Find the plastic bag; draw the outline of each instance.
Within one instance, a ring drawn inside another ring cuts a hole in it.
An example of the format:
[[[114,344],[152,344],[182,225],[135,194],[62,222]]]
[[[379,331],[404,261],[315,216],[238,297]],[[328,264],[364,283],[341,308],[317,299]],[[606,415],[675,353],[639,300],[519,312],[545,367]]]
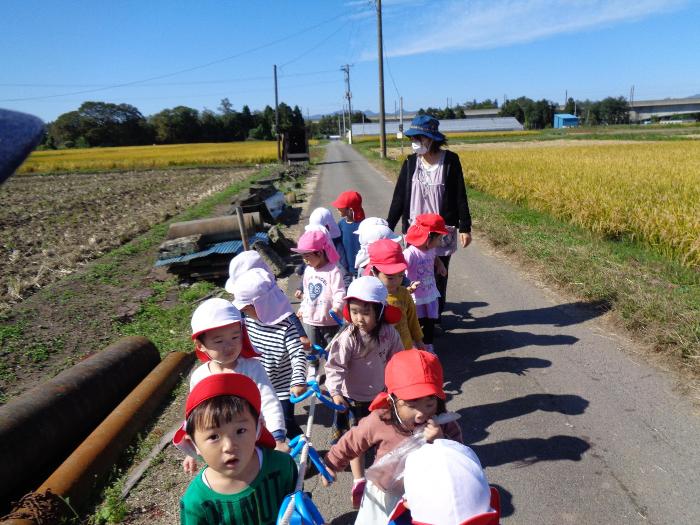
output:
[[[397,493],[398,492],[403,493],[403,478],[406,458],[409,453],[418,449],[426,443],[423,433],[425,427],[421,426],[415,430],[413,435],[408,437],[395,448],[381,458],[365,471],[365,477],[378,487],[385,492]],[[460,419],[460,415],[453,412],[446,412],[433,418],[436,424],[441,425]]]

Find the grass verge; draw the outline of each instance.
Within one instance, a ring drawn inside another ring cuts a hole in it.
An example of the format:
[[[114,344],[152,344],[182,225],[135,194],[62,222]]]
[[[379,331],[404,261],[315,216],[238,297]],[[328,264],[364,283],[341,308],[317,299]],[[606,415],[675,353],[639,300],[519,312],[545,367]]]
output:
[[[674,359],[680,368],[690,369],[695,373],[700,372],[700,273],[682,266],[637,243],[626,240],[611,240],[519,205],[501,200],[469,188],[469,199],[476,232],[483,233],[492,244],[501,251],[514,255],[537,272],[543,279],[580,298],[606,305],[623,326],[657,353]],[[378,159],[375,143],[361,143],[355,147],[376,166],[394,178],[398,176],[401,162],[389,159]]]

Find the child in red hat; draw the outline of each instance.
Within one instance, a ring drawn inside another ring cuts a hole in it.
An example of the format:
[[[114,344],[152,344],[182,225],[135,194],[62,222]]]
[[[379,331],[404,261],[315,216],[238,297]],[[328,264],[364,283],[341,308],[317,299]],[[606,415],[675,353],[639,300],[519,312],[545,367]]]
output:
[[[415,304],[408,289],[401,285],[407,266],[401,247],[397,242],[387,239],[380,239],[369,245],[368,249],[369,259],[367,267],[385,286],[388,293],[387,300],[389,304],[400,309],[402,313],[401,319],[395,326],[400,335],[405,349],[415,348],[424,349],[422,330],[418,320]]]
[[[250,378],[241,374],[214,374],[201,380],[187,397],[184,429],[178,431],[174,440],[181,440],[185,431],[195,445],[198,453],[207,464],[190,483],[180,502],[181,524],[209,524],[230,523],[254,525],[275,523],[280,506],[286,495],[294,491],[297,479],[297,470],[294,460],[287,454],[274,450],[275,442],[260,417],[261,397],[258,388]]]
[[[396,353],[388,362],[385,369],[386,391],[377,395],[369,407],[371,413],[348,432],[329,451],[324,460],[332,474],[343,470],[352,459],[362,456],[370,447],[377,446],[375,463],[422,427],[425,440],[430,443],[439,438],[450,439],[462,443],[461,428],[453,421],[444,425],[435,424],[433,417],[446,411],[445,398],[443,387],[443,371],[437,356],[425,351],[411,349]],[[401,499],[403,492],[385,492],[368,480],[356,522],[363,524],[386,523],[391,511]]]
[[[349,285],[343,317],[349,322],[328,347],[329,354],[325,369],[327,375],[325,385],[336,404],[347,406],[356,424],[369,413],[369,404],[384,387],[384,369],[387,362],[395,353],[403,350],[400,336],[391,323],[397,322],[401,314],[399,310],[386,303],[387,291],[379,279],[371,276],[362,276]],[[364,456],[360,454],[349,461],[354,479],[352,497],[354,507],[358,508],[364,488]],[[336,441],[350,428],[348,414],[335,412],[332,443]]]
[[[417,216],[414,222],[409,228],[404,238],[409,247],[403,252],[407,265],[407,276],[410,281],[419,283],[412,295],[416,304],[417,314],[423,333],[423,340],[428,351],[433,351],[434,326],[439,316],[439,300],[440,294],[436,285],[435,272],[446,277],[447,271],[443,263],[436,255],[436,249],[440,244],[442,236],[448,233],[444,220],[439,214],[422,214]]]
[[[358,251],[360,250],[360,243],[358,235],[355,234],[360,224],[365,218],[365,213],[362,207],[362,197],[357,191],[344,191],[331,204],[336,207],[341,217],[338,223],[338,228],[340,229],[342,246],[344,254],[342,258],[344,265],[344,269],[348,278],[347,285],[351,280],[354,273],[354,265]]]

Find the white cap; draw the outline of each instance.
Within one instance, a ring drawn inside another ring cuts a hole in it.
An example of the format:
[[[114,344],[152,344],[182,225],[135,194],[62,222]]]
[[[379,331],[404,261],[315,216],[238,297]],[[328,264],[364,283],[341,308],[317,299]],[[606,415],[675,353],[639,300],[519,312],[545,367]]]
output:
[[[388,223],[385,219],[378,217],[367,217],[360,222],[357,229],[353,232],[357,235],[362,235],[363,230],[368,230],[376,226],[382,225],[388,227]]]
[[[474,516],[495,512],[490,506],[491,494],[488,482],[479,460],[473,450],[455,441],[444,439],[437,439],[431,444],[425,444],[419,449],[409,454],[406,459],[404,475],[405,499],[410,507],[413,522],[447,525],[461,525]]]
[[[360,248],[356,256],[354,267],[358,269],[366,265],[369,259],[368,249],[369,245],[381,239],[389,239],[397,242],[401,242],[402,236],[395,233],[389,228],[385,220],[377,217],[371,217],[363,220],[354,233],[359,235]]]
[[[241,322],[242,318],[240,311],[230,302],[221,298],[211,298],[200,304],[194,312],[191,319],[192,335],[192,339],[206,331],[236,323]]]
[[[353,298],[368,302],[372,302],[386,305],[388,293],[386,288],[382,282],[377,277],[371,276],[362,276],[352,281],[348,288],[344,299],[348,299]]]
[[[326,208],[320,207],[313,210],[309,217],[308,224],[311,225],[317,224],[325,227],[330,235],[331,239],[339,237],[341,233],[337,224],[334,219],[332,213]]]
[[[261,323],[271,325],[276,324],[294,313],[287,297],[277,285],[273,276],[260,268],[253,268],[239,276],[233,286],[232,292],[234,296],[233,304],[236,308],[241,309],[248,305],[252,305],[255,309],[256,315]]]
[[[269,267],[256,250],[248,250],[240,253],[231,260],[229,266],[229,277],[225,284],[225,290],[230,293],[234,293],[233,290],[234,283],[241,274],[252,268],[260,268],[273,275]]]

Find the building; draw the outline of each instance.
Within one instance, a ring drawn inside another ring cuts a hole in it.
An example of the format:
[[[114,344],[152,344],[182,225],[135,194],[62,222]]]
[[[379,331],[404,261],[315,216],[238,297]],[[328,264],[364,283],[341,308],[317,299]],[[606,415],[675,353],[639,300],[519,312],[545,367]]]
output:
[[[676,115],[700,113],[700,97],[690,97],[692,98],[670,99],[637,101],[633,101],[630,105],[630,121],[637,122],[649,120],[653,118],[665,118]]]
[[[579,124],[579,118],[575,115],[564,113],[554,114],[553,127],[556,128],[564,128],[577,127]]]

